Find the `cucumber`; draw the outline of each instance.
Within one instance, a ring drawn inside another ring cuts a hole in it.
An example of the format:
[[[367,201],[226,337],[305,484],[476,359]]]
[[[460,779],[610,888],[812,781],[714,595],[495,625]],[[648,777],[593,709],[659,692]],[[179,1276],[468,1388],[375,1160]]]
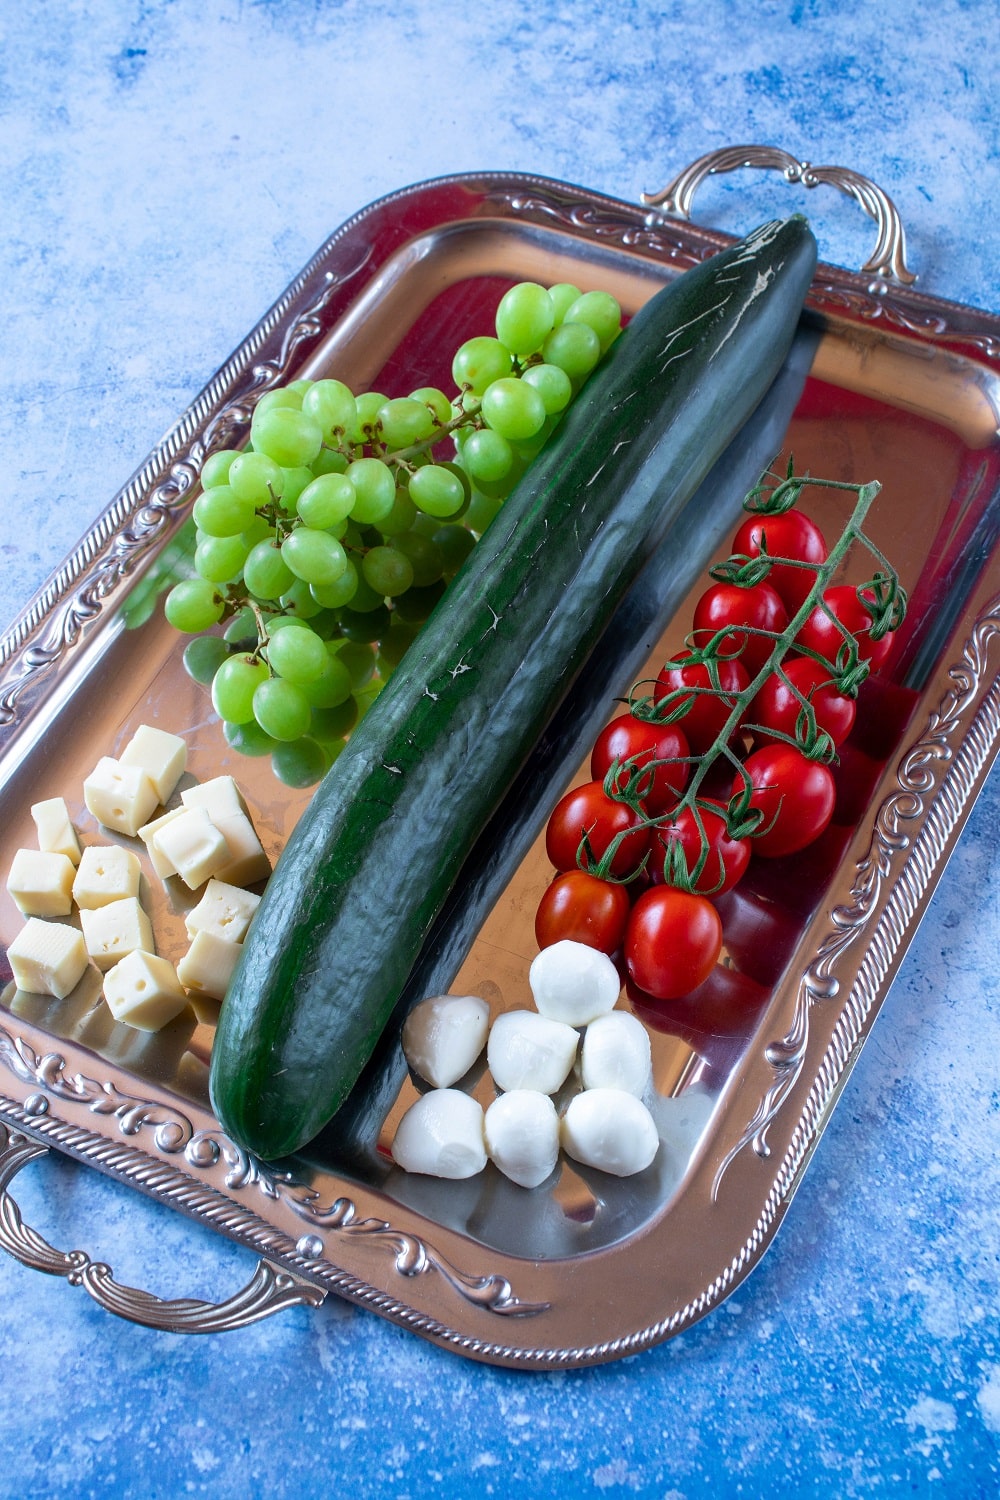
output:
[[[803,217],[763,226],[745,240],[683,275],[651,299],[629,324],[481,540],[299,821],[268,884],[221,1012],[213,1049],[210,1085],[215,1114],[234,1141],[266,1160],[290,1154],[312,1140],[344,1101],[377,1043],[468,852],[569,689],[627,588],[718,457],[761,400],[788,351],[816,263],[815,241]]]

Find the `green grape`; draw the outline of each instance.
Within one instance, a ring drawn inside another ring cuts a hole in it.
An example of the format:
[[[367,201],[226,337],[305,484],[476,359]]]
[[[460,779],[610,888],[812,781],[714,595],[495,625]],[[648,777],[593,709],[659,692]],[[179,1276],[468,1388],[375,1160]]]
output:
[[[305,736],[292,743],[278,744],[271,754],[271,765],[277,780],[294,789],[303,789],[320,781],[328,768],[328,757],[322,746],[315,739]]]
[[[347,666],[337,655],[325,650],[325,661],[323,670],[317,678],[307,683],[299,683],[313,710],[336,708],[350,698],[353,686],[351,675]]]
[[[169,623],[176,629],[184,633],[196,634],[208,629],[222,618],[226,601],[211,581],[199,578],[184,580],[175,585],[167,594],[164,604],[165,615]]]
[[[273,535],[273,526],[264,516],[255,515],[250,525],[241,534],[249,554],[249,552],[258,542],[270,539]]]
[[[440,551],[444,574],[449,576],[457,572],[475,546],[475,538],[465,524],[458,523],[447,525],[438,529],[431,539]]]
[[[334,379],[326,379],[315,382],[303,398],[302,410],[319,424],[325,443],[334,442],[337,437],[349,434],[353,430],[357,417],[357,405],[354,394],[346,384]]]
[[[480,491],[476,491],[465,517],[466,523],[473,531],[481,535],[499,512],[502,507],[502,498],[490,496]]]
[[[444,425],[452,421],[455,415],[451,402],[445,393],[436,387],[422,387],[410,393],[410,398],[422,403],[431,409],[439,425]]]
[[[376,434],[378,411],[385,403],[387,398],[383,394],[376,392],[367,392],[356,398],[356,420],[348,436],[350,441],[357,445],[370,444]]]
[[[514,444],[515,453],[521,464],[520,472],[522,473],[545,445],[559,421],[558,415],[546,416],[542,426],[533,438]],[[513,486],[508,479],[507,487],[505,493],[509,493]]]
[[[502,297],[496,312],[496,334],[501,343],[516,355],[528,355],[539,348],[554,326],[554,310],[551,297],[545,288],[533,282],[522,282],[509,289]]]
[[[318,455],[322,446],[323,435],[319,424],[307,414],[289,407],[272,407],[261,412],[259,405],[252,420],[251,437],[255,450],[268,456],[284,468],[293,468],[310,464]]]
[[[337,658],[348,668],[354,692],[368,682],[375,670],[375,654],[370,644],[345,638],[336,653]]]
[[[347,477],[354,488],[356,497],[352,513],[354,519],[362,524],[377,523],[391,513],[395,498],[396,488],[393,473],[381,460],[371,457],[362,457],[348,465]]]
[[[393,598],[406,592],[414,583],[414,567],[404,551],[388,546],[376,546],[369,550],[362,563],[362,575],[368,585],[384,597]]]
[[[341,739],[350,733],[357,721],[358,713],[356,702],[349,688],[348,695],[340,703],[330,706],[319,706],[314,704],[310,732],[314,737],[322,741]]]
[[[380,603],[377,608],[361,611],[347,607],[339,612],[340,631],[350,641],[369,644],[381,638],[389,628],[390,614],[384,603]]]
[[[247,529],[253,522],[255,509],[253,503],[237,496],[229,485],[219,485],[202,493],[195,502],[192,513],[197,527],[208,536],[219,537],[235,536]]]
[[[394,616],[402,621],[413,622],[421,622],[426,619],[447,590],[444,581],[440,580],[420,588],[412,588],[396,602]]]
[[[259,757],[272,752],[276,747],[278,742],[264,732],[254,720],[241,724],[235,724],[227,721],[223,722],[223,733],[227,743],[241,754],[252,757]]]
[[[364,717],[368,713],[385,686],[385,680],[377,676],[373,677],[367,684],[356,692],[355,697],[358,705],[359,719]]]
[[[281,543],[281,556],[294,575],[307,584],[326,585],[334,582],[344,573],[348,559],[342,544],[328,533],[305,526],[298,526]]]
[[[183,665],[189,676],[195,681],[203,685],[209,685],[219,667],[229,657],[229,649],[224,639],[216,636],[203,635],[189,642],[184,649],[182,656]]]
[[[263,453],[251,451],[239,454],[230,469],[229,484],[240,499],[251,502],[256,507],[261,507],[281,498],[284,486],[284,473],[280,465]]]
[[[235,724],[247,723],[254,716],[253,700],[256,690],[269,679],[267,663],[250,654],[231,655],[218,669],[212,682],[212,697],[213,705],[220,718]]]
[[[489,385],[496,380],[509,375],[513,365],[512,353],[497,339],[486,336],[480,336],[471,339],[462,344],[456,352],[452,366],[452,375],[456,385],[461,390],[468,386],[475,396],[481,397]]]
[[[407,622],[395,620],[379,643],[377,655],[377,664],[380,674],[384,676],[386,666],[393,670],[398,665],[419,632],[419,622]]]
[[[337,448],[324,447],[310,467],[313,475],[317,477],[330,473],[342,474],[346,472],[348,460]]]
[[[495,481],[505,478],[513,467],[514,453],[507,439],[490,428],[484,428],[470,434],[462,449],[462,463],[471,477],[477,484],[482,480]]]
[[[377,419],[382,431],[382,438],[391,452],[423,442],[431,436],[437,425],[434,415],[427,405],[410,397],[390,399],[379,408]]]
[[[252,609],[247,605],[232,616],[224,631],[224,638],[231,648],[243,651],[254,651],[259,643],[257,619]]]
[[[395,539],[395,546],[409,561],[412,574],[411,587],[423,588],[440,580],[444,570],[444,561],[441,550],[433,538],[420,532],[412,531]]]
[[[281,629],[269,635],[266,654],[272,672],[285,680],[301,686],[314,681],[322,676],[328,665],[329,659],[325,644],[320,636],[307,625],[299,621],[293,621],[290,628]]]
[[[295,577],[283,557],[280,547],[272,533],[268,540],[260,541],[251,549],[244,563],[243,576],[247,589],[260,600],[277,600],[294,584]]]
[[[312,467],[301,465],[283,469],[283,491],[281,501],[281,508],[286,515],[296,515],[299,497],[315,478]]]
[[[572,383],[566,372],[557,365],[542,363],[530,367],[524,373],[522,380],[537,390],[542,399],[547,416],[560,413],[569,405],[573,394]]]
[[[307,733],[311,719],[311,707],[301,688],[281,678],[268,678],[258,685],[253,695],[253,716],[264,731],[275,739],[283,742],[296,740]]]
[[[312,387],[313,381],[305,377],[301,377],[291,382],[284,388],[304,398],[305,393]]]
[[[365,613],[384,608],[384,596],[376,592],[359,572],[358,574],[356,588],[349,602],[351,609],[356,612]]]
[[[580,289],[571,283],[558,283],[548,289],[554,312],[554,327],[560,326],[568,309],[581,295]]]
[[[223,449],[208,456],[203,464],[200,477],[202,489],[209,489],[229,482],[229,475],[232,464],[240,456],[239,450]]]
[[[336,610],[351,602],[357,592],[359,584],[359,575],[353,561],[348,557],[344,572],[333,583],[326,585],[310,585],[310,591],[316,603],[326,609]]]
[[[254,415],[276,409],[281,408],[301,410],[302,402],[302,393],[285,386],[265,392],[258,400],[255,407]]]
[[[397,487],[392,509],[379,523],[379,529],[384,537],[394,537],[409,531],[415,520],[418,512],[409,495],[408,489],[404,487]]]
[[[240,577],[248,551],[242,535],[223,537],[204,537],[199,541],[194,554],[194,567],[202,578],[214,583],[232,582]]]
[[[349,516],[356,502],[356,491],[345,474],[327,474],[312,480],[300,494],[297,503],[297,514],[308,526],[322,530],[333,527]]]
[[[531,438],[540,430],[546,415],[543,399],[539,392],[516,377],[507,377],[493,382],[483,394],[482,411],[484,419],[491,428],[510,441],[521,441]]]
[[[596,332],[585,323],[564,323],[549,335],[542,347],[543,360],[564,370],[572,381],[580,381],[586,378],[597,364],[601,354],[600,339]]]
[[[436,517],[447,518],[456,515],[466,505],[466,493],[460,477],[452,470],[441,464],[430,464],[419,469],[411,475],[409,487],[410,496],[417,509]]]
[[[339,623],[336,609],[331,607],[323,607],[319,613],[311,618],[309,622],[310,627],[323,641],[325,645],[339,636]],[[312,588],[310,589],[315,599],[315,594]],[[301,623],[301,621],[293,621],[293,623]]]
[[[608,293],[599,290],[584,293],[569,307],[564,316],[564,324],[583,324],[592,328],[599,338],[602,353],[606,351],[614,341],[621,329],[621,309],[616,299]]]
[[[312,596],[311,585],[297,578],[289,589],[280,596],[279,602],[286,614],[302,619],[311,619],[320,613],[324,607]]]

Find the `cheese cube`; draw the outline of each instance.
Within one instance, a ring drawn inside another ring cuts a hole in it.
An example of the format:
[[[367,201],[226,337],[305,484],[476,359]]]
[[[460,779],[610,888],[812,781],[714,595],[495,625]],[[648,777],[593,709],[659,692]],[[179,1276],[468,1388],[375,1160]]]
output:
[[[95,909],[81,911],[81,919],[87,952],[103,973],[130,953],[141,950],[151,953],[155,951],[152,929],[147,915],[135,897],[127,897]]]
[[[182,803],[187,807],[204,806],[216,822],[219,816],[226,817],[239,813],[248,813],[247,805],[234,778],[228,775],[222,775],[205,782],[196,784],[183,790],[181,794]]]
[[[76,865],[80,862],[81,852],[78,838],[69,816],[67,805],[63,798],[51,798],[32,805],[30,811],[36,826],[39,850],[64,854]]]
[[[186,767],[187,749],[185,741],[177,735],[144,724],[139,726],[131,739],[119,756],[119,763],[124,766],[137,767],[147,775],[155,788],[159,802],[165,804],[173,792]]]
[[[247,814],[241,812],[224,816],[214,815],[212,821],[222,834],[231,852],[229,861],[213,872],[217,878],[236,886],[244,886],[267,878],[271,871],[270,862]]]
[[[150,846],[160,860],[168,862],[189,888],[195,889],[232,862],[233,856],[226,838],[214,824],[203,806],[183,808],[175,818],[167,818],[152,836]]]
[[[71,861],[65,854],[28,849],[18,849],[13,857],[7,882],[7,888],[19,910],[26,916],[49,917],[69,915],[72,908],[72,889],[75,870]]]
[[[183,816],[186,810],[184,807],[176,807],[138,829],[138,836],[144,842],[155,873],[163,880],[177,874],[177,870],[170,859],[157,848],[155,840],[157,834],[166,824]]]
[[[83,937],[78,929],[65,923],[49,922],[31,917],[8,948],[8,959],[14,979],[19,989],[38,994],[46,994],[62,999],[69,995],[82,978],[88,967],[88,957]]]
[[[177,965],[177,975],[182,985],[187,989],[199,992],[218,1000],[224,998],[242,950],[242,945],[222,938],[206,930],[197,932],[187,952]]]
[[[97,820],[107,828],[135,837],[140,827],[148,821],[159,802],[156,790],[148,775],[141,767],[124,765],[110,757],[103,757],[83,783],[84,800],[88,809]]]
[[[91,910],[104,906],[113,901],[138,896],[142,866],[136,853],[117,845],[103,846],[87,846],[83,851],[73,884],[73,897],[80,908]]]
[[[134,951],[115,964],[106,975],[104,981],[105,999],[114,1018],[142,1031],[155,1032],[177,1017],[187,1006],[187,998],[180,984],[174,967],[167,959],[142,951]]]
[[[210,879],[200,902],[185,916],[185,924],[189,938],[193,939],[198,931],[208,931],[231,942],[243,942],[251,919],[260,901],[260,897],[229,883],[216,879]]]

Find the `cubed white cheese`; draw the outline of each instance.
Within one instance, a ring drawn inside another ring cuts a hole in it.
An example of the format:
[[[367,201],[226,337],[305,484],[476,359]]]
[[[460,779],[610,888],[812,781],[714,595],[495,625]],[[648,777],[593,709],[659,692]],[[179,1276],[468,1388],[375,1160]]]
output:
[[[19,910],[26,916],[51,917],[68,915],[72,908],[72,891],[75,869],[70,859],[65,854],[29,849],[19,849],[14,853],[7,881],[7,888]]]
[[[80,863],[73,882],[73,897],[80,908],[92,910],[117,900],[138,896],[141,874],[141,866],[138,856],[132,851],[117,845],[87,846],[82,852]]]
[[[178,978],[186,989],[199,992],[220,1001],[224,998],[242,950],[241,944],[229,941],[205,930],[197,932],[187,952],[177,965]]]
[[[156,790],[159,803],[165,804],[173,792],[186,767],[187,747],[185,741],[177,735],[144,724],[139,726],[119,757],[120,765],[139,768],[146,773]]]
[[[267,878],[271,871],[270,862],[248,815],[243,812],[224,816],[213,814],[212,821],[224,837],[231,852],[230,860],[213,873],[220,879],[237,886],[245,886]]]
[[[214,819],[248,813],[247,804],[234,778],[228,775],[222,775],[181,790],[181,800],[186,807],[204,806]]]
[[[50,798],[32,805],[30,811],[36,827],[39,849],[48,852],[62,853],[68,857],[74,865],[79,863],[81,852],[77,833],[71,821],[66,803],[63,798]]]
[[[186,809],[182,806],[171,810],[139,828],[138,835],[145,845],[155,873],[164,881],[178,872],[170,860],[156,847],[155,839],[160,830],[169,823],[184,815]]]
[[[92,910],[82,909],[80,915],[87,952],[101,970],[106,971],[130,953],[140,950],[150,953],[155,951],[151,923],[136,897],[127,897]]]
[[[488,1064],[495,1082],[502,1090],[531,1089],[547,1094],[555,1093],[565,1081],[575,1060],[579,1040],[578,1033],[570,1026],[529,1011],[510,1011],[498,1016],[492,1027],[487,1048]]]
[[[210,879],[199,903],[186,914],[185,925],[189,938],[193,939],[197,932],[205,930],[234,943],[242,942],[248,929],[250,921],[260,901],[260,897],[237,886],[217,879]]]
[[[112,967],[104,979],[104,993],[106,1001],[115,1019],[143,1031],[156,1032],[175,1018],[188,1006],[187,998],[172,964],[164,958],[137,949]]]
[[[83,783],[84,801],[89,811],[104,827],[135,837],[139,828],[148,821],[159,802],[156,790],[149,776],[141,767],[124,765],[110,757],[103,757]]]
[[[8,958],[17,988],[37,994],[47,994],[63,1000],[75,988],[88,968],[88,956],[83,937],[78,929],[65,923],[49,922],[31,917],[8,948]]]
[[[213,876],[219,875],[232,861],[233,856],[226,838],[215,825],[203,806],[182,809],[176,817],[167,817],[151,837],[150,846],[164,861],[168,862],[189,888],[195,889]]]

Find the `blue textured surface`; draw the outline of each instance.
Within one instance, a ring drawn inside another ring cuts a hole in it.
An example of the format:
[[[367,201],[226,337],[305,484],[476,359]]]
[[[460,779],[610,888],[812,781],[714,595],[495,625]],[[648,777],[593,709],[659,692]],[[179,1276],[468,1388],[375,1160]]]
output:
[[[41,2],[3,8],[0,131],[5,234],[0,241],[0,346],[5,392],[0,419],[0,626],[13,617],[327,233],[367,201],[412,181],[480,166],[539,172],[633,199],[714,146],[753,140],[867,172],[897,200],[908,226],[910,256],[927,291],[993,310],[1000,304],[995,208],[1000,198],[1000,121],[994,0],[909,4],[620,0],[445,7],[416,0],[272,0]],[[666,1500],[741,1494],[994,1496],[1000,1486],[1000,1094],[997,963],[1000,788],[995,777],[981,800],[771,1252],[729,1303],[675,1342],[601,1371],[532,1376],[468,1365],[365,1313],[339,1304],[289,1314],[238,1334],[185,1340],[120,1324],[64,1284],[0,1262],[0,1496],[134,1497],[319,1495],[641,1495]],[[45,1162],[17,1178],[24,1216],[57,1244],[108,1258],[121,1279],[167,1295],[223,1296],[245,1277],[247,1256],[192,1224],[65,1162]],[[722,228],[744,228],[792,200],[781,181],[741,176],[703,188],[697,216]],[[869,226],[845,200],[818,193],[808,200],[827,260],[855,266],[870,250]]]

